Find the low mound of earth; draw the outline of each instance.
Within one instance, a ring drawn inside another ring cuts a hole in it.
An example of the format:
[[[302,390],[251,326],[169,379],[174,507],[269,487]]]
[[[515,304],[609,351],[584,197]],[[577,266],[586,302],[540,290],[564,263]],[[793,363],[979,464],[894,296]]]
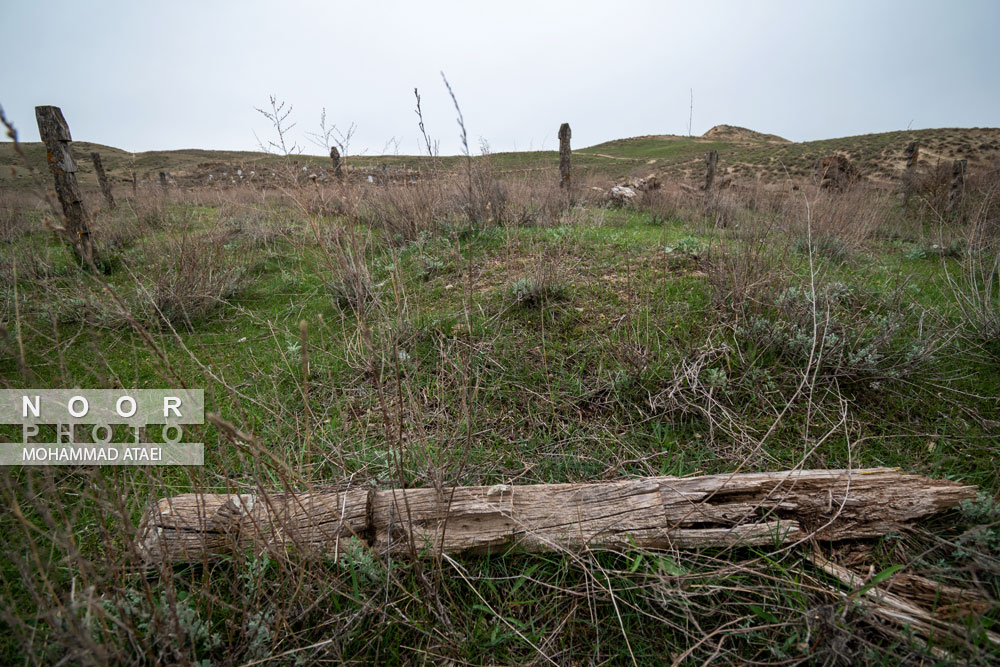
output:
[[[763,133],[737,126],[722,124],[713,127],[702,135],[704,138],[725,140],[730,141],[761,141],[777,143],[793,143],[782,137],[772,134]]]

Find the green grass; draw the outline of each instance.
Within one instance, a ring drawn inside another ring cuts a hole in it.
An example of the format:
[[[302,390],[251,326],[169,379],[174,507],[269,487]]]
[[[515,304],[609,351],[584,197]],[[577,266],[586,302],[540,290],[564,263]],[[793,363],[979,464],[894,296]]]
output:
[[[674,266],[664,249],[691,235],[682,225],[651,226],[639,216],[613,214],[621,219],[601,227],[527,229],[508,241],[487,232],[467,243],[448,241],[371,254],[375,283],[398,281],[407,298],[407,316],[378,323],[378,332],[410,357],[409,380],[419,387],[433,388],[447,361],[441,354],[465,336],[462,309],[470,255],[478,276],[470,288],[473,334],[484,347],[473,360],[474,371],[491,391],[490,400],[476,406],[477,420],[485,425],[496,424],[494,442],[481,456],[501,456],[511,434],[537,434],[538,425],[553,433],[534,446],[553,450],[568,469],[592,472],[586,461],[603,460],[584,433],[609,431],[631,441],[656,441],[640,430],[659,427],[642,404],[618,396],[597,419],[580,419],[580,396],[614,387],[638,393],[655,389],[677,360],[702,345],[709,317],[708,286],[693,264]],[[352,313],[339,308],[326,287],[327,268],[319,254],[282,244],[252,265],[253,283],[212,320],[196,322],[198,330],[155,333],[179,380],[196,386],[205,380],[199,365],[185,351],[185,347],[234,386],[246,386],[245,395],[265,406],[275,391],[296,395],[298,322],[307,321],[311,335],[324,343],[314,354],[312,381],[319,386],[344,386],[359,378],[347,347],[358,332]],[[113,377],[127,386],[143,386],[162,378],[162,371],[136,335],[125,331],[80,330],[68,324],[60,335],[77,337],[63,352],[65,367],[60,369],[43,346],[28,341],[27,363],[38,386],[59,386],[66,375],[82,386],[101,386]],[[886,254],[831,268],[827,281],[863,282],[874,290],[892,290],[905,274],[914,298],[925,308],[945,311],[939,264]],[[571,266],[565,297],[533,309],[511,307],[508,285],[529,273],[539,247],[555,243],[563,247],[560,260]],[[920,434],[947,430],[955,409],[913,388],[897,399],[875,395],[875,410],[897,413],[900,421],[869,424],[863,437],[899,430],[901,424]],[[303,406],[293,397],[281,410],[286,426],[273,426],[274,412],[250,405],[238,411],[245,427],[298,460],[303,443],[284,430]],[[898,438],[888,451],[857,451],[855,464],[912,466],[923,461],[924,435]],[[1000,388],[987,369],[966,364],[955,372],[965,377],[955,387],[993,397]],[[620,358],[631,345],[649,351],[656,364],[639,373]],[[362,393],[335,406],[314,406],[325,411],[374,409],[373,395]],[[500,467],[483,475],[469,474],[458,483],[494,483],[518,472],[515,466]],[[976,458],[964,466],[978,481],[990,483],[996,464]],[[228,447],[209,441],[209,464],[222,468],[233,463]],[[228,415],[236,410],[226,393],[210,391],[210,409]],[[24,284],[25,309],[41,331],[43,314],[30,312],[42,294]],[[721,362],[729,375],[753,371],[730,358]],[[431,256],[440,266],[431,277],[424,276],[420,259]],[[110,283],[124,294],[136,288],[120,273]],[[19,373],[9,349],[2,372],[13,380]],[[364,430],[336,443],[345,451],[354,439],[364,442]],[[799,255],[790,267],[804,278],[805,260]],[[445,404],[459,399],[454,389],[437,396]],[[826,458],[829,466],[848,464],[843,454]],[[730,463],[721,458],[710,471],[723,471]],[[557,437],[560,429],[574,429],[578,436]],[[100,373],[90,365],[96,352],[101,363]],[[536,481],[554,481],[561,476],[544,475]],[[543,328],[547,335],[543,348],[538,338]],[[583,479],[586,475],[566,474],[564,479]],[[75,275],[54,282],[76,282]],[[586,447],[566,445],[577,439]],[[652,453],[636,448],[637,457]]]
[[[633,380],[655,387],[675,362],[702,344],[710,314],[707,283],[694,264],[674,266],[665,250],[691,234],[683,225],[651,226],[640,216],[614,213],[606,225],[521,230],[510,240],[488,232],[466,242],[447,240],[396,250],[372,251],[375,283],[398,282],[407,299],[407,315],[377,323],[377,333],[407,352],[412,362],[412,382],[431,388],[446,362],[441,353],[466,335],[462,314],[470,255],[477,274],[470,289],[473,331],[484,347],[476,369],[486,386],[496,388],[489,401],[477,406],[478,419],[486,425],[496,421],[499,444],[511,433],[534,432],[538,423],[554,428],[610,430],[635,441],[649,439],[634,428],[646,418],[647,408],[622,399],[595,423],[579,420],[579,394],[612,386],[634,370],[618,358],[627,346],[648,349],[658,364]],[[206,379],[185,348],[235,386],[248,385],[247,394],[263,403],[277,390],[295,394],[298,360],[293,351],[299,338],[298,323],[304,319],[323,347],[314,351],[313,380],[317,385],[344,385],[357,378],[348,347],[358,331],[353,315],[338,306],[326,287],[328,270],[320,254],[283,242],[251,265],[252,283],[214,318],[197,322],[197,331],[155,332],[179,379],[194,386]],[[46,348],[27,339],[27,363],[38,386],[59,386],[67,375],[80,386],[101,386],[113,378],[130,387],[157,381],[163,371],[136,335],[125,330],[88,330],[71,323],[59,335],[76,338],[63,351],[65,368],[60,369]],[[864,257],[829,270],[827,281],[863,282],[874,290],[891,290],[905,278],[919,305],[948,314],[939,263],[906,259],[891,250],[877,257]],[[535,309],[511,308],[508,285],[529,273],[540,247],[550,244],[562,246],[560,261],[570,266],[566,297]],[[920,432],[936,432],[939,412],[945,424],[954,410],[912,389],[900,401],[877,396],[879,410],[891,405],[908,427]],[[78,280],[67,257],[55,262],[64,275],[44,284],[22,284],[28,321],[43,336],[45,290]],[[239,411],[246,427],[282,448],[297,451],[303,445],[272,425],[272,411],[250,407]],[[906,455],[907,449],[922,450],[922,436],[900,439],[891,459],[862,452],[854,463],[912,465],[923,457]],[[998,384],[983,368],[967,364],[958,370],[965,378],[956,386],[988,396],[997,396]],[[599,458],[553,440],[543,443],[566,457]],[[225,447],[209,443],[210,464],[224,466],[232,463]],[[482,478],[471,476],[457,481],[491,483],[517,471],[498,467]],[[226,414],[235,410],[224,393],[211,394],[209,409]],[[361,395],[335,407],[345,409],[372,408],[370,396]],[[10,348],[3,359],[3,375],[14,380],[19,372]],[[121,272],[110,283],[124,294],[136,288]],[[977,460],[977,481],[988,481],[996,468]],[[804,279],[805,257],[795,255],[789,267]],[[430,256],[440,265],[431,276],[425,275],[421,259]],[[294,401],[280,409],[294,414],[303,408]],[[547,397],[527,400],[523,388]],[[96,353],[101,362],[99,373],[90,363]],[[548,335],[542,348],[538,336],[543,327]],[[439,399],[447,403],[458,397],[448,392]],[[829,465],[847,464],[843,457],[834,457]],[[888,432],[898,428],[898,422],[882,424]],[[729,462],[722,460],[712,471],[724,470]],[[648,421],[639,428],[659,427]]]
[[[733,234],[728,246],[697,217],[656,222],[646,211],[586,209],[571,224],[449,232],[400,246],[364,228],[363,254],[377,298],[363,316],[339,303],[329,286],[337,277],[311,229],[355,224],[341,219],[307,218],[276,206],[269,215],[289,230],[263,248],[237,232],[222,247],[222,265],[245,265],[248,282],[208,316],[171,327],[151,316],[143,322],[167,366],[129,326],[97,327],[55,293],[100,295],[100,285],[76,272],[64,248],[41,231],[0,247],[4,267],[47,253],[51,269],[18,280],[20,322],[7,310],[0,374],[10,386],[152,387],[178,385],[205,388],[207,408],[251,435],[301,476],[294,483],[339,484],[352,477],[373,485],[544,483],[665,475],[783,469],[803,462],[803,451],[830,434],[804,463],[807,467],[886,466],[978,484],[991,496],[1000,492],[995,417],[1000,386],[996,362],[973,355],[960,341],[912,380],[842,387],[822,382],[809,403],[798,399],[779,422],[777,415],[792,399],[803,369],[793,360],[749,346],[712,286],[721,252],[737,253],[745,244]],[[794,551],[772,556],[769,551],[496,556],[422,565],[374,560],[365,553],[350,554],[348,565],[232,556],[216,566],[178,568],[157,579],[89,571],[113,543],[112,565],[125,564],[123,533],[93,488],[128,490],[121,499],[132,522],[155,494],[286,484],[281,472],[208,425],[190,433],[207,444],[204,470],[5,471],[3,492],[39,530],[34,535],[11,513],[0,514],[0,535],[17,559],[4,559],[0,597],[27,610],[20,617],[57,646],[74,632],[51,616],[45,583],[16,569],[33,543],[58,599],[93,579],[129,634],[91,628],[101,645],[131,656],[126,634],[165,656],[240,662],[295,649],[303,656],[376,662],[455,661],[517,663],[538,659],[538,651],[565,661],[662,662],[693,646],[692,659],[798,659],[832,650],[841,635],[856,658],[892,662],[916,651],[913,644],[872,631],[859,608],[828,609],[823,580]],[[899,289],[948,327],[957,316],[943,282],[943,261],[957,271],[958,260],[908,257],[901,242],[875,241],[843,262],[818,258],[821,282],[856,286],[872,309]],[[203,235],[224,226],[215,207],[175,205],[163,224],[124,247],[110,288],[132,300],[158,278],[149,272],[151,254],[180,232]],[[975,558],[947,552],[925,536],[868,544],[880,568],[914,561],[940,576],[963,577]],[[590,149],[632,159],[685,159],[725,145],[681,138],[648,138]],[[79,500],[69,511],[77,555],[60,539],[61,519],[44,516],[45,505],[24,496],[29,484]],[[768,252],[787,284],[808,285],[808,257],[776,239]],[[684,405],[663,402],[682,365],[712,351]],[[169,613],[159,607],[160,594],[183,595],[184,632],[171,641]],[[552,286],[528,303],[512,298],[511,285],[538,277],[542,266]],[[26,645],[5,632],[0,657],[23,662]],[[727,430],[705,413],[710,404],[734,417],[740,429]],[[308,379],[304,378],[300,323],[307,325]],[[763,451],[752,452],[748,444],[774,427]],[[496,156],[500,168],[523,166],[522,157]],[[694,644],[718,629],[727,644]],[[974,569],[997,593],[997,573]],[[960,520],[932,526],[951,537]],[[996,610],[978,620],[994,627]],[[733,561],[751,563],[739,570],[724,570]],[[22,371],[17,333],[26,351]],[[53,307],[64,321],[52,324]]]

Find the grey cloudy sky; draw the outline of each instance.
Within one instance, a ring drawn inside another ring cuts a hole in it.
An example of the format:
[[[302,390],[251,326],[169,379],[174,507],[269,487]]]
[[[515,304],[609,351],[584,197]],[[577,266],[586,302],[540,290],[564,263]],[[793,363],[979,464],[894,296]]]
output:
[[[380,153],[393,137],[401,154],[420,151],[412,88],[421,90],[428,131],[446,154],[459,151],[455,114],[438,72],[445,71],[459,99],[474,150],[484,137],[494,151],[555,148],[558,123],[570,121],[576,148],[616,138],[648,134],[687,134],[690,88],[694,88],[693,134],[699,134],[719,123],[735,124],[799,141],[901,129],[1000,125],[1000,1],[824,2],[561,2],[506,0],[499,2],[399,2],[391,0],[307,2],[302,0],[164,1],[3,0],[0,4],[0,102],[26,140],[37,140],[32,107],[43,104],[61,105],[76,138],[135,151],[180,148],[257,149],[254,133],[269,138],[267,121],[254,111],[272,93],[294,105],[294,138],[309,152],[320,152],[305,135],[317,129],[322,107],[339,127],[358,124],[351,152]]]

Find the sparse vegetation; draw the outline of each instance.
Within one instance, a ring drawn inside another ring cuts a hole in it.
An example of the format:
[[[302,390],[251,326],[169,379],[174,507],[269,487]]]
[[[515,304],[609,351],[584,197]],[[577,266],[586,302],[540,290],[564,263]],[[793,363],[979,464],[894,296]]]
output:
[[[352,156],[343,180],[319,178],[319,161],[275,140],[282,156],[215,156],[219,165],[189,170],[190,187],[141,186],[94,220],[94,241],[118,266],[109,276],[86,276],[38,221],[45,211],[21,189],[0,189],[0,278],[5,286],[0,317],[0,374],[6,387],[204,387],[213,421],[186,434],[207,444],[203,468],[0,468],[0,624],[0,659],[14,663],[228,664],[341,662],[564,663],[586,662],[913,663],[941,658],[985,664],[1000,658],[988,634],[997,628],[1000,575],[997,533],[1000,294],[995,177],[971,180],[963,215],[947,219],[930,193],[905,208],[878,174],[910,132],[801,144],[720,132],[710,138],[650,137],[605,144],[574,153],[575,204],[568,208],[552,154],[489,154],[465,158]],[[981,499],[904,535],[848,543],[682,551],[639,550],[395,559],[353,545],[334,555],[293,545],[283,554],[237,552],[216,563],[146,568],[130,545],[143,509],[155,498],[195,490],[257,493],[325,487],[375,488],[548,483],[762,470],[886,466],[981,485]],[[895,577],[915,575],[974,593],[977,606],[951,609],[947,628],[932,644],[882,621],[807,559],[813,548],[891,588]],[[747,163],[777,182],[742,186],[738,177],[709,203],[683,176],[709,147],[720,151],[720,167]],[[845,146],[871,178],[838,193],[821,189],[797,168]],[[649,170],[662,174],[664,184],[621,209],[601,205],[608,184]],[[136,157],[148,174],[167,166],[154,153]],[[124,168],[124,155],[102,148],[110,173]],[[0,439],[18,441],[20,431],[0,426]],[[187,167],[209,157],[175,155]],[[921,137],[945,142],[956,130]],[[264,169],[296,176],[267,180]]]

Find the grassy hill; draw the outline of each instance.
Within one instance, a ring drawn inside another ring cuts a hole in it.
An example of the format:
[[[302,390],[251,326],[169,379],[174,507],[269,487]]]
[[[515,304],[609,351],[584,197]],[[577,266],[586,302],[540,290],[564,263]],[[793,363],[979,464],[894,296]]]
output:
[[[810,176],[818,158],[839,153],[854,162],[864,176],[875,181],[890,181],[899,177],[903,168],[903,150],[911,140],[921,144],[921,163],[927,167],[957,159],[967,159],[973,169],[1000,159],[1000,128],[949,128],[890,132],[805,142],[790,142],[779,137],[723,124],[711,129],[703,136],[652,135],[615,140],[573,151],[575,169],[611,179],[654,173],[673,179],[701,179],[705,152],[716,149],[721,171],[743,180],[762,178],[769,181]],[[156,179],[160,171],[167,171],[174,179],[204,182],[210,173],[216,179],[233,177],[236,169],[275,168],[284,158],[260,152],[187,149],[131,153],[112,147],[82,141],[72,144],[84,186],[97,185],[89,155],[93,151],[100,152],[113,182],[129,182],[133,169],[141,180]],[[380,167],[452,171],[461,168],[462,156],[427,157],[390,155],[351,157],[348,163],[359,170],[374,170]],[[553,169],[559,164],[557,151],[493,153],[489,158],[500,173],[529,175],[533,171]],[[8,142],[0,145],[0,177],[0,186],[17,186],[28,182],[27,174]],[[291,158],[293,162],[314,170],[326,168],[330,161],[324,156],[300,155]],[[44,168],[44,153],[41,143],[25,143],[25,151],[32,166]]]
[[[676,177],[700,177],[703,171],[704,153],[711,150],[719,151],[719,168],[738,177],[753,178],[759,175],[768,180],[783,178],[786,173],[793,178],[809,175],[818,159],[831,154],[842,154],[857,165],[862,174],[873,180],[889,180],[900,177],[904,164],[903,149],[913,140],[921,145],[921,163],[928,166],[957,159],[967,159],[972,166],[983,165],[1000,158],[1000,128],[936,129],[891,132],[796,143],[749,131],[744,133],[718,132],[713,128],[705,136],[696,138],[667,135],[639,137],[612,141],[578,151],[585,155],[604,155],[620,161],[628,159],[635,170],[646,165],[650,170]]]

